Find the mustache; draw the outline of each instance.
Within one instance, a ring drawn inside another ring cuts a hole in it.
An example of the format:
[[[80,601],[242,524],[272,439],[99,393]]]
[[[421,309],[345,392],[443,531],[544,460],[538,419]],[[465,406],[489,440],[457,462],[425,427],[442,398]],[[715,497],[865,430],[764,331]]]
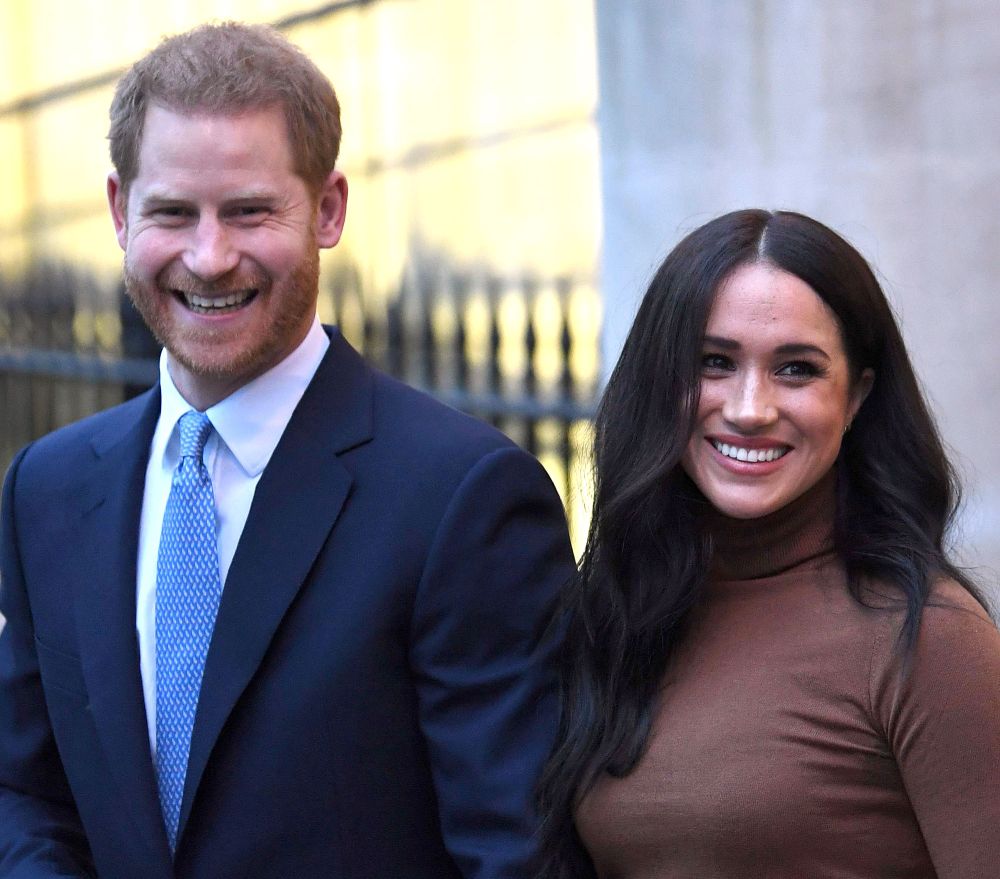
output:
[[[270,284],[269,277],[261,270],[252,268],[245,270],[236,269],[211,282],[205,282],[180,265],[171,265],[162,271],[156,281],[162,289],[179,291],[184,294],[206,297],[222,296],[247,290],[253,289],[259,292],[267,289]]]

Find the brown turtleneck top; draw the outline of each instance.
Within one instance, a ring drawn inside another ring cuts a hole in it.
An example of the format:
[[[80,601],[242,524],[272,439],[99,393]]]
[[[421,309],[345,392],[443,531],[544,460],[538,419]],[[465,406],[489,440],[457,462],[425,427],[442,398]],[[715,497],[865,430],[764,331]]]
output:
[[[938,583],[924,614],[909,674],[903,678],[896,636],[905,613],[894,604],[891,588],[874,601],[885,609],[865,609],[849,595],[842,566],[832,550],[833,479],[829,478],[775,515],[752,521],[723,520],[713,524],[716,552],[712,580],[668,666],[646,754],[626,778],[603,777],[582,801],[576,816],[577,828],[601,879],[993,879],[1000,876],[1000,633],[980,606],[955,582]]]

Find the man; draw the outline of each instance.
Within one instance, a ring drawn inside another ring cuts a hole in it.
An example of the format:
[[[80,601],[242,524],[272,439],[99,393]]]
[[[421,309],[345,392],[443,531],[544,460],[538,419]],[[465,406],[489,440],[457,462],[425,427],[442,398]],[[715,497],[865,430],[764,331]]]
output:
[[[112,106],[109,201],[131,298],[165,348],[157,388],[132,401],[39,440],[15,457],[4,488],[0,656],[0,875],[24,877],[379,877],[385,879],[524,876],[532,849],[531,789],[554,732],[553,643],[546,631],[555,591],[573,569],[561,506],[537,462],[494,431],[370,369],[339,335],[317,323],[318,249],[336,246],[344,223],[348,184],[335,166],[340,114],[331,86],[308,59],[270,29],[229,24],[202,28],[165,41],[123,76]]]

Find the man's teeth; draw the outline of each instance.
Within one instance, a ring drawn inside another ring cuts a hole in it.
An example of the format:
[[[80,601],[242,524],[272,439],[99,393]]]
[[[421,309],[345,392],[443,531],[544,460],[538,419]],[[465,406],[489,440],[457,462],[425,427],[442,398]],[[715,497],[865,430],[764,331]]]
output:
[[[714,447],[722,454],[732,459],[748,463],[770,462],[782,457],[789,451],[789,447],[784,446],[767,449],[749,449],[712,440]]]
[[[241,290],[243,291],[234,292],[222,297],[203,297],[196,294],[184,294],[188,304],[195,307],[211,309],[219,309],[233,306],[241,304],[249,298],[254,291],[252,290]]]

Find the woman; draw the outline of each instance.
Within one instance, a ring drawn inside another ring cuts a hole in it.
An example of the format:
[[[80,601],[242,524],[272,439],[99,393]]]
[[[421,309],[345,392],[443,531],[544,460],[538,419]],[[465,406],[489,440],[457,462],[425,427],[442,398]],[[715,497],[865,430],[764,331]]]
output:
[[[563,676],[564,714],[558,741],[542,779],[543,877],[663,877],[932,877],[969,879],[1000,875],[1000,637],[970,580],[948,560],[942,542],[956,502],[952,473],[886,299],[865,260],[832,230],[800,214],[746,210],[720,217],[692,233],[666,258],[649,287],[601,403],[596,422],[596,500],[582,569],[565,596],[569,624]]]

